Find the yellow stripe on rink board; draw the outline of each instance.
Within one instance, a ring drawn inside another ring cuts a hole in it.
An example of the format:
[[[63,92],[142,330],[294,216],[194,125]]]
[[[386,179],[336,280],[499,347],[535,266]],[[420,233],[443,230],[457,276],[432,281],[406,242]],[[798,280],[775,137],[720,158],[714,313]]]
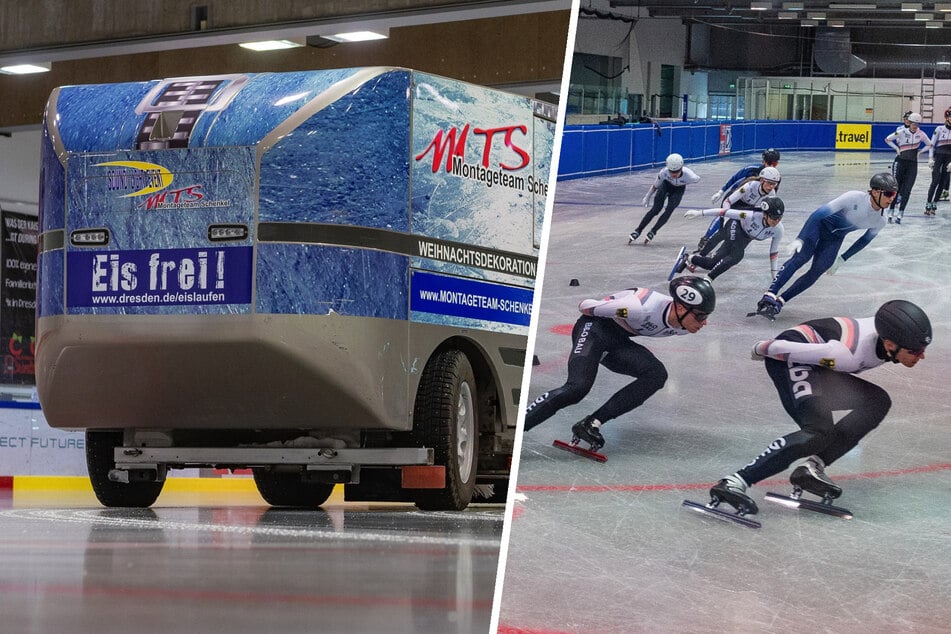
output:
[[[156,504],[222,504],[237,503],[263,506],[265,503],[258,492],[253,480],[249,477],[204,478],[184,477],[169,477]],[[84,476],[13,476],[13,492],[15,505],[32,502],[46,505],[52,503],[74,503],[97,502],[88,478]],[[342,485],[336,485],[327,503],[339,504],[344,502],[344,490]]]

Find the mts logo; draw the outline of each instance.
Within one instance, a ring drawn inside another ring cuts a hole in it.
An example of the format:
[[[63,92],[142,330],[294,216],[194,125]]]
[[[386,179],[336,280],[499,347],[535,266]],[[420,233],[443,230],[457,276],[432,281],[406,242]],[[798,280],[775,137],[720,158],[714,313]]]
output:
[[[516,137],[520,141],[527,136],[527,128],[525,124],[487,129],[471,128],[472,135],[480,138],[474,144],[481,143],[481,163],[483,167],[489,168],[491,154],[494,144],[501,143],[508,149],[515,159],[515,163],[508,163],[506,158],[500,159],[498,167],[511,171],[521,170],[530,163],[530,153],[516,142]],[[448,132],[440,129],[425,150],[416,156],[415,160],[419,161],[432,151],[433,161],[431,172],[436,173],[445,156],[445,171],[451,171],[453,159],[456,155],[464,159],[471,126],[467,123],[460,132],[454,125]]]
[[[202,186],[198,184],[176,190],[167,190],[149,195],[140,206],[148,210],[183,207],[190,203],[196,203],[204,198],[202,191]]]

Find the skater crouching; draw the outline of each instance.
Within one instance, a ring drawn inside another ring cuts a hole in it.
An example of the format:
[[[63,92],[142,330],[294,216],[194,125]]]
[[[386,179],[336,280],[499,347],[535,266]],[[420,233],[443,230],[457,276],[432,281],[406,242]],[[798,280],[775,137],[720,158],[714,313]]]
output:
[[[616,373],[633,377],[634,381],[619,390],[599,408],[572,426],[572,436],[589,443],[593,452],[605,444],[600,431],[601,425],[636,408],[664,386],[668,377],[666,368],[649,349],[631,340],[636,336],[663,337],[696,333],[704,326],[716,303],[715,292],[709,281],[699,277],[685,276],[672,280],[669,285],[670,296],[645,288],[632,288],[615,293],[601,300],[587,299],[578,304],[581,314],[572,331],[572,350],[568,362],[568,377],[564,385],[541,394],[526,410],[525,431],[531,430],[565,407],[579,403],[591,390],[600,365]]]
[[[645,244],[649,243],[660,229],[669,219],[673,211],[681,202],[687,185],[699,182],[701,178],[690,169],[685,167],[683,157],[679,154],[674,153],[669,155],[666,159],[664,168],[660,170],[654,182],[642,200],[642,204],[646,207],[651,204],[651,196],[653,196],[653,205],[634,231],[629,234],[628,245],[637,240],[650,221],[660,213],[666,202],[666,208],[652,228],[646,235]]]
[[[795,460],[808,459],[791,473],[790,482],[796,487],[827,499],[835,499],[842,491],[823,470],[850,451],[884,419],[892,404],[886,390],[854,375],[891,361],[911,368],[925,357],[925,350],[932,340],[932,325],[923,310],[913,303],[903,300],[892,300],[883,304],[872,318],[829,318],[812,320],[782,332],[775,339],[757,342],[753,349],[753,360],[765,360],[765,368],[775,386],[784,409],[801,428],[797,431],[775,440],[752,462],[713,486],[709,493],[714,502],[726,502],[744,514],[757,513],[757,506],[747,493],[749,487],[788,468]],[[833,417],[834,410],[851,410],[835,424]]]
[[[674,272],[679,273],[686,269],[693,273],[698,267],[709,271],[708,278],[713,280],[743,260],[747,246],[754,240],[771,240],[769,259],[770,263],[771,279],[777,275],[779,245],[784,233],[782,222],[784,211],[784,202],[776,197],[763,198],[757,210],[712,209],[704,210],[688,210],[685,214],[685,218],[716,215],[727,220],[717,235],[724,234],[715,242],[708,242],[700,251],[690,254],[684,253],[675,265]],[[719,248],[711,254],[712,244],[720,244]]]
[[[756,313],[774,319],[786,303],[813,285],[823,273],[833,274],[840,265],[863,249],[873,240],[885,225],[883,213],[897,193],[897,182],[894,176],[886,171],[871,176],[868,192],[849,191],[815,210],[807,219],[790,249],[791,256],[780,268],[772,283],[757,305]],[[840,256],[839,251],[847,233],[862,229],[866,231]],[[783,287],[801,267],[811,261],[810,269],[783,291]]]

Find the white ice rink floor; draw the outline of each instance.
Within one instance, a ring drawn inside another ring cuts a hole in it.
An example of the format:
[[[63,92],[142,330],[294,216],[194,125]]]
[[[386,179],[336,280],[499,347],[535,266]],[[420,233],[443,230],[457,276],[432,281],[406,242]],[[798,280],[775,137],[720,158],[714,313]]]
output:
[[[504,514],[501,505],[477,505],[458,513],[423,512],[404,504],[333,503],[320,510],[272,510],[259,499],[233,493],[167,496],[167,491],[151,509],[107,509],[77,494],[57,494],[37,501],[0,498],[0,632],[12,634],[82,634],[253,633],[488,632]]]
[[[888,225],[868,248],[788,304],[775,322],[747,316],[769,283],[768,242],[752,242],[743,261],[715,281],[719,306],[699,334],[661,339],[640,339],[669,369],[668,385],[635,411],[604,425],[608,463],[601,464],[552,448],[553,439],[570,440],[570,425],[595,409],[628,380],[602,368],[589,396],[523,436],[499,621],[500,632],[786,633],[791,632],[938,634],[951,631],[951,372],[949,318],[951,278],[951,202],[940,203],[934,218],[922,214],[930,174],[923,161],[903,225]],[[888,390],[894,403],[888,417],[858,448],[826,470],[845,490],[839,502],[855,514],[851,521],[782,507],[762,500],[766,490],[788,493],[788,471],[751,489],[763,527],[757,530],[709,518],[680,506],[684,498],[706,503],[710,484],[748,463],[776,438],[798,429],[782,408],[762,363],[750,361],[750,345],[806,320],[826,316],[868,317],[886,300],[904,298],[923,306],[933,323],[934,342],[916,368],[887,364],[861,375]],[[529,399],[563,383],[578,301],[640,284],[666,292],[666,278],[681,244],[694,248],[710,219],[683,219],[684,209],[710,207],[710,196],[740,167],[759,160],[759,154],[689,164],[703,179],[688,188],[682,205],[649,246],[628,246],[626,237],[646,211],[639,203],[658,170],[558,183],[549,242]],[[786,212],[782,257],[810,211],[850,189],[867,190],[870,174],[889,169],[891,154],[785,152],[779,165]]]

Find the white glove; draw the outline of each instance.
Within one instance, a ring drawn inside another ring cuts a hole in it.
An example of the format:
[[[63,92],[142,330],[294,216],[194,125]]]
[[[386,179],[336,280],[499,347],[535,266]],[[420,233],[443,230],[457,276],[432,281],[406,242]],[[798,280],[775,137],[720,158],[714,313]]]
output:
[[[649,206],[650,192],[648,192],[644,197],[642,200],[642,204],[645,208]]]
[[[711,198],[711,203],[715,205],[719,203],[719,202],[722,198],[724,194],[724,190],[719,190],[718,192],[714,194]]]
[[[790,256],[794,255],[800,251],[803,245],[802,241],[799,239],[795,239],[786,253]]]
[[[762,340],[755,343],[751,351],[751,359],[754,361],[762,361],[766,358],[766,354],[770,341]]]
[[[841,264],[845,262],[841,255],[838,255],[830,268],[825,273],[829,275],[834,275]]]
[[[928,161],[928,168],[933,170],[935,162],[933,158],[930,158]]]
[[[702,210],[694,209],[690,209],[685,212],[684,215],[685,218],[694,218],[698,217],[702,215]]]

